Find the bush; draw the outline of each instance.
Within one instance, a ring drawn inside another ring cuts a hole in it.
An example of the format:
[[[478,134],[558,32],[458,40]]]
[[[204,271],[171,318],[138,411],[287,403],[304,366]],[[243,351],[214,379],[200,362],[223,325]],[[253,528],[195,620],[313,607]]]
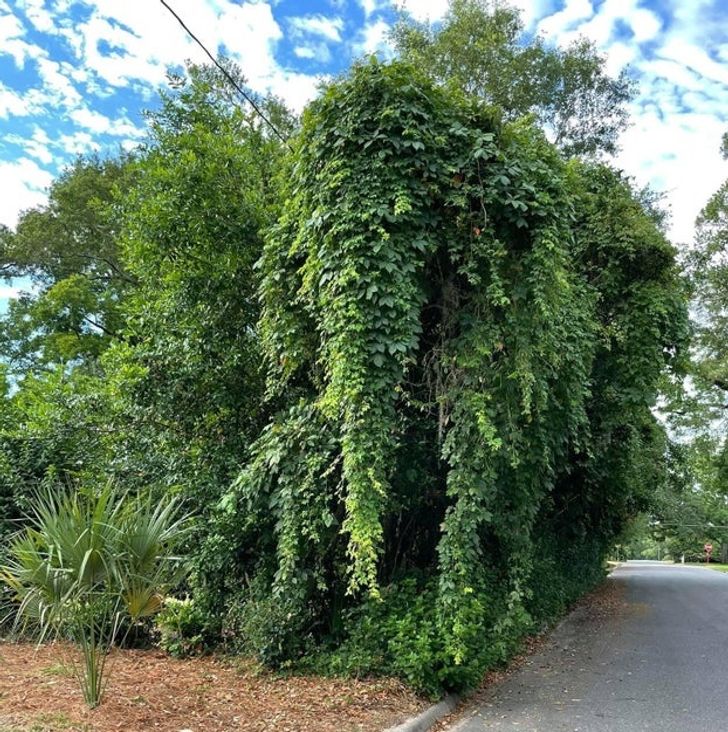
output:
[[[95,707],[100,703],[107,679],[106,660],[109,651],[119,637],[121,629],[157,612],[162,605],[162,593],[180,577],[180,562],[171,552],[185,532],[183,519],[177,518],[177,501],[169,500],[154,503],[128,498],[109,485],[98,492],[77,492],[70,488],[50,490],[38,495],[33,505],[30,526],[10,540],[7,562],[0,569],[0,580],[10,588],[16,607],[17,623],[37,630],[41,641],[50,634],[73,641],[82,651],[83,663],[73,667],[88,706]]]
[[[223,624],[222,634],[228,649],[233,652],[254,657],[266,665],[282,668],[291,668],[313,645],[312,627],[315,610],[311,605],[297,601],[296,595],[280,596],[270,591],[270,580],[265,572],[260,572],[249,583],[235,601],[231,603]]]
[[[503,623],[507,615],[505,598],[495,589],[489,593],[484,590],[473,598],[473,613],[466,636],[469,640],[467,658],[463,661],[455,660],[447,642],[443,617],[438,608],[438,588],[436,580],[411,577],[382,588],[381,599],[372,599],[344,613],[342,620],[344,639],[332,639],[329,647],[318,648],[302,661],[302,667],[321,673],[360,676],[385,674],[401,678],[418,691],[435,698],[445,690],[472,688],[478,684],[487,670],[505,661],[514,651],[530,624]],[[501,622],[496,631],[495,624],[500,617]]]
[[[155,618],[155,625],[160,635],[160,646],[171,655],[178,658],[186,657],[200,653],[204,650],[204,618],[200,610],[191,598],[179,599],[172,597],[167,597],[164,601],[162,608]]]

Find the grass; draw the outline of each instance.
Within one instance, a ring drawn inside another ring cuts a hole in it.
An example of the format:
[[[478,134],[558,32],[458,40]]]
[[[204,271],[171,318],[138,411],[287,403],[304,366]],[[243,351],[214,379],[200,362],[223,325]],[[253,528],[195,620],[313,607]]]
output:
[[[712,563],[700,562],[686,562],[684,566],[700,567],[707,568],[718,571],[723,572],[728,572],[728,564],[723,564],[711,562]]]
[[[42,669],[41,674],[48,676],[56,676],[70,678],[74,677],[73,669],[62,663],[55,663]]]
[[[51,713],[49,714],[41,714],[35,717],[31,725],[28,729],[28,732],[59,732],[68,730],[70,732],[87,732],[91,728],[86,724],[77,724],[72,721],[63,713]]]

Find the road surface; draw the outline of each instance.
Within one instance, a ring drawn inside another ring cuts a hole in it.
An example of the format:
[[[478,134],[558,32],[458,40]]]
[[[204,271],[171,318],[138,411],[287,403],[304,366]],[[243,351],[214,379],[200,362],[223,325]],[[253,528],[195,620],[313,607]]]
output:
[[[544,647],[504,681],[481,694],[474,709],[450,729],[459,732],[481,732],[485,730],[532,732],[727,732],[728,728],[728,575],[713,570],[647,562],[628,562],[613,572],[608,580],[619,588],[622,600],[614,612],[598,618],[584,608],[578,609],[559,626]]]

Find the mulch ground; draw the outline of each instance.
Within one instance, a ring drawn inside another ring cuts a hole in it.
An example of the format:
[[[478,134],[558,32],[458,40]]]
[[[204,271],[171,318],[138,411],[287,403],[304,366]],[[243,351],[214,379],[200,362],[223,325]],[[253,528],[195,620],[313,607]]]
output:
[[[262,672],[245,663],[212,657],[176,660],[156,651],[115,651],[112,655],[111,677],[102,705],[93,711],[86,708],[76,681],[67,667],[68,648],[51,645],[12,644],[0,642],[0,732],[183,732],[243,731],[320,732],[380,731],[422,711],[429,703],[419,698],[398,681],[387,679],[354,680],[313,677],[282,677]]]

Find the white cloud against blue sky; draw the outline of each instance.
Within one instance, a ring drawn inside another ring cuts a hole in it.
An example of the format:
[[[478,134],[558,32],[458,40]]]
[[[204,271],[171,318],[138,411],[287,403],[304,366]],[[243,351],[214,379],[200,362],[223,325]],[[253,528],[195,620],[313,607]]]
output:
[[[0,182],[0,222],[13,226],[20,210],[41,203],[50,181],[75,154],[96,151],[113,151],[136,144],[143,134],[142,108],[153,107],[167,68],[181,65],[186,59],[203,60],[201,53],[157,0],[0,0]],[[624,134],[618,164],[639,180],[667,193],[674,214],[673,239],[683,242],[691,238],[693,218],[710,193],[728,176],[728,169],[718,156],[720,136],[728,127],[728,4],[723,0],[515,0],[529,32],[545,34],[552,42],[565,44],[585,34],[607,55],[609,68],[614,74],[628,64],[641,89],[633,110],[633,126]],[[448,8],[445,0],[169,0],[210,49],[219,51],[238,61],[254,90],[275,92],[298,110],[315,95],[319,81],[342,70],[359,54],[375,52],[388,55],[387,33],[395,17],[394,5],[402,6],[419,20],[437,22]]]

